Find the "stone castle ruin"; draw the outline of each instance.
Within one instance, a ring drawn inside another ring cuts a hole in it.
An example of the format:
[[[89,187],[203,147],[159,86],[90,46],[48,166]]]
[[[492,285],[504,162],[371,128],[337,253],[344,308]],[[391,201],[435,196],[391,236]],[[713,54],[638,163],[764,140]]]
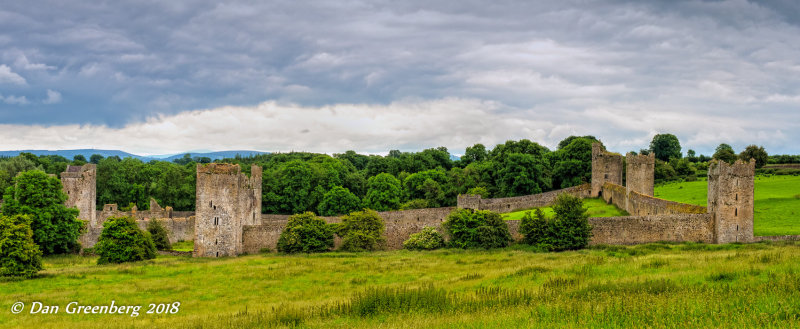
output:
[[[450,207],[379,212],[386,225],[387,248],[400,249],[409,235],[430,226],[440,229],[447,215],[456,208],[465,208],[506,212],[551,205],[559,193],[568,193],[582,198],[598,197],[628,212],[630,216],[588,218],[593,228],[590,244],[636,244],[662,241],[720,243],[786,239],[794,239],[799,237],[753,237],[755,163],[738,161],[734,164],[713,161],[708,170],[708,207],[703,207],[654,198],[654,155],[622,155],[606,151],[600,143],[592,146],[592,178],[590,183],[565,189],[518,197],[485,199],[477,195],[459,195],[456,207]],[[149,210],[122,212],[114,205],[105,205],[102,210],[95,210],[96,169],[94,165],[71,166],[61,175],[65,191],[69,197],[66,205],[79,207],[80,217],[89,223],[89,230],[80,238],[84,247],[91,247],[96,242],[105,220],[112,216],[133,216],[143,229],[149,220],[160,220],[170,232],[170,241],[194,240],[194,257],[224,257],[276,249],[278,239],[288,220],[288,215],[261,214],[262,200],[262,172],[259,166],[251,166],[249,178],[238,165],[214,163],[197,165],[196,212],[174,212],[171,207],[162,208],[152,199]],[[519,239],[519,221],[507,221],[512,236]],[[329,222],[340,222],[338,217],[324,217]]]
[[[262,168],[254,164],[251,168],[251,174],[249,178],[241,172],[239,165],[210,163],[206,165],[197,164],[195,239],[194,257],[207,257],[234,256],[243,253],[242,232],[244,225],[254,225],[261,222],[261,204]]]

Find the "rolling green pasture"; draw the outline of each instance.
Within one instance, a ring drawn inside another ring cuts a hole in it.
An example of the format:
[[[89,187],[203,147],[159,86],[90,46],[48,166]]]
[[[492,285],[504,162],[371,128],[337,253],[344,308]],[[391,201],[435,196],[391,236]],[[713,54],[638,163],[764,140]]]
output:
[[[626,216],[629,214],[625,211],[620,209],[612,204],[606,204],[605,201],[600,198],[586,198],[588,199],[583,199],[584,207],[587,211],[590,217],[605,217]],[[502,214],[504,220],[520,220],[524,216],[526,212],[533,212],[533,209],[524,210]],[[551,207],[541,207],[546,217],[551,218],[554,216],[554,212]]]
[[[783,235],[795,235],[800,234],[800,176],[779,175],[779,176],[755,176],[754,234],[758,236]],[[705,206],[707,202],[707,180],[701,180],[692,182],[678,182],[655,186],[655,196],[663,199]]]
[[[396,251],[354,254],[336,252],[312,255],[256,255],[217,259],[162,256],[154,260],[121,265],[95,265],[96,257],[68,256],[45,258],[46,269],[39,278],[21,281],[0,281],[0,328],[263,328],[301,326],[311,328],[508,328],[512,327],[603,328],[681,328],[686,327],[773,328],[800,327],[800,245],[791,243],[758,243],[745,245],[659,244],[595,247],[586,250],[557,253],[536,253],[519,246],[496,250],[441,250],[430,252]],[[64,306],[73,300],[85,305],[107,305],[113,299],[117,305],[143,305],[138,318],[127,315],[65,314]],[[60,314],[28,314],[28,306],[20,315],[9,312],[14,301],[29,304],[34,301],[61,306]],[[181,302],[177,314],[144,314],[149,303],[170,303]]]

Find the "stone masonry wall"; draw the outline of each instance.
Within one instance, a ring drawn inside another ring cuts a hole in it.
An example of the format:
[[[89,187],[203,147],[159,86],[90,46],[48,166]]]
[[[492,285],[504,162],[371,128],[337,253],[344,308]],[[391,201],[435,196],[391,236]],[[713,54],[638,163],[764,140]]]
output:
[[[665,200],[641,194],[632,190],[628,195],[628,207],[627,211],[632,215],[637,216],[660,215],[665,214],[682,214],[686,213],[695,214],[703,214],[707,213],[706,207]]]
[[[620,209],[625,210],[627,209],[627,195],[626,188],[620,185],[615,184],[611,183],[605,183],[602,188],[602,198],[609,204],[613,204]]]
[[[714,220],[712,214],[667,214],[669,215],[636,216],[589,218],[589,222],[593,227],[590,245],[605,244],[637,244],[663,241],[678,242],[695,242],[714,243]]]
[[[568,193],[576,196],[582,198],[588,197],[591,191],[591,184],[584,184],[578,186],[552,191],[531,195],[503,198],[482,199],[479,195],[459,195],[457,201],[457,208],[485,210],[489,210],[502,213],[551,205],[559,194],[564,193]]]
[[[411,210],[378,212],[378,214],[384,219],[385,225],[386,248],[392,250],[402,248],[402,243],[412,234],[421,231],[424,226],[433,226],[442,233],[441,224],[449,213],[453,211],[454,207],[439,208],[413,209]],[[242,237],[243,251],[247,253],[256,253],[263,249],[277,250],[277,242],[287,222],[289,215],[262,215],[262,223],[258,225],[249,225],[244,227]],[[329,223],[341,223],[340,217],[322,217]]]

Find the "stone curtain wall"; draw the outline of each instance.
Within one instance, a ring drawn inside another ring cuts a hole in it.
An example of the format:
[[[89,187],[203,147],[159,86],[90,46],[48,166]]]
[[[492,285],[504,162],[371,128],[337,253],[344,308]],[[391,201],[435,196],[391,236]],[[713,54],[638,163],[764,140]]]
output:
[[[616,206],[627,211],[630,215],[639,216],[657,215],[668,214],[703,214],[707,213],[706,207],[665,200],[642,194],[634,191],[626,192],[626,188],[615,184],[607,183],[603,185],[602,195],[604,200],[608,203],[612,203]]]
[[[158,220],[167,230],[170,243],[175,243],[179,241],[189,241],[194,239],[195,217],[191,216],[192,217],[170,218],[162,218],[141,220],[137,220],[136,222],[139,228],[146,231],[150,220]]]
[[[564,193],[568,193],[581,198],[589,197],[591,190],[591,184],[585,184],[577,186],[538,194],[524,196],[503,198],[483,199],[478,195],[459,195],[457,201],[457,207],[462,208],[485,210],[489,210],[502,213],[547,206],[551,205],[559,194]]]
[[[663,241],[678,242],[695,242],[714,243],[714,220],[712,214],[667,214],[669,215],[636,216],[589,218],[589,222],[593,227],[590,245],[607,244],[637,244]]]
[[[702,206],[687,204],[665,200],[641,194],[637,192],[631,191],[628,195],[628,211],[631,215],[640,216],[654,215],[671,214],[703,214],[707,213],[707,208]]]
[[[441,224],[450,212],[456,209],[455,207],[445,207],[443,208],[431,208],[381,212],[377,213],[384,219],[385,227],[386,247],[391,250],[402,249],[402,244],[411,234],[419,232],[426,226],[436,227],[442,234]],[[256,253],[266,248],[275,251],[277,247],[277,242],[288,220],[288,215],[268,215],[262,215],[262,224],[245,226],[244,225],[242,239],[244,253]],[[341,223],[341,217],[322,217],[329,223]]]
[[[601,196],[607,202],[605,203],[613,204],[619,208],[627,211],[627,202],[628,202],[626,189],[623,186],[611,183],[603,184]]]

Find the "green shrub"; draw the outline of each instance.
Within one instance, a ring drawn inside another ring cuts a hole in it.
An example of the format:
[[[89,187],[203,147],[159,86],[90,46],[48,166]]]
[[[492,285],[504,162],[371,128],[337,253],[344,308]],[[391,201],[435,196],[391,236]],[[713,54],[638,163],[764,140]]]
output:
[[[25,215],[14,215],[10,216],[0,216],[0,276],[33,277],[42,267],[42,254],[38,247],[33,240],[33,233],[30,226],[31,220],[29,216]]]
[[[443,236],[433,227],[424,227],[422,231],[417,233],[411,234],[409,238],[403,243],[404,249],[415,250],[432,250],[444,247],[445,243]]]
[[[161,222],[155,219],[151,219],[148,223],[147,230],[150,234],[153,241],[155,245],[158,250],[171,250],[172,248],[171,244],[168,237],[168,233],[166,229]]]
[[[94,248],[96,254],[100,256],[98,260],[98,264],[130,262],[156,258],[157,250],[149,233],[141,230],[136,224],[135,219],[128,217],[111,217],[106,220],[103,225],[103,230]]]
[[[366,209],[366,210],[352,213],[342,217],[342,223],[337,226],[338,231],[337,234],[342,237],[342,243],[341,250],[348,251],[370,251],[383,249],[385,242],[385,237],[383,236],[385,229],[384,221],[375,211]]]
[[[278,251],[288,253],[301,252],[308,253],[329,251],[334,245],[333,228],[322,219],[316,216],[311,211],[289,217],[287,224],[280,236],[277,246]]]
[[[33,170],[20,173],[14,180],[14,185],[7,188],[3,198],[2,211],[6,216],[17,215],[30,215],[31,220],[30,227],[33,232],[33,239],[44,255],[74,252],[80,249],[78,238],[85,226],[84,222],[76,218],[80,212],[75,208],[66,208],[63,203],[67,200],[67,196],[62,190],[62,185],[59,179],[37,170]]]
[[[528,212],[522,219],[520,225],[520,233],[524,235],[523,242],[529,244],[538,246],[546,250],[557,251],[581,249],[587,247],[591,233],[591,226],[588,222],[588,215],[583,207],[582,199],[566,193],[562,193],[556,199],[552,207],[555,213],[554,219],[547,220],[538,208],[536,213],[533,217]]]
[[[429,208],[429,204],[427,200],[423,199],[414,199],[404,203],[400,206],[401,211],[402,210],[419,209]]]
[[[495,248],[506,247],[511,239],[507,224],[502,219],[498,213],[486,210],[459,209],[450,213],[443,225],[445,229],[450,237],[450,246],[458,248]]]
[[[544,214],[540,208],[536,208],[532,217],[530,212],[525,213],[520,222],[520,232],[523,236],[523,243],[531,245],[537,245],[543,242],[548,232],[548,222]]]

